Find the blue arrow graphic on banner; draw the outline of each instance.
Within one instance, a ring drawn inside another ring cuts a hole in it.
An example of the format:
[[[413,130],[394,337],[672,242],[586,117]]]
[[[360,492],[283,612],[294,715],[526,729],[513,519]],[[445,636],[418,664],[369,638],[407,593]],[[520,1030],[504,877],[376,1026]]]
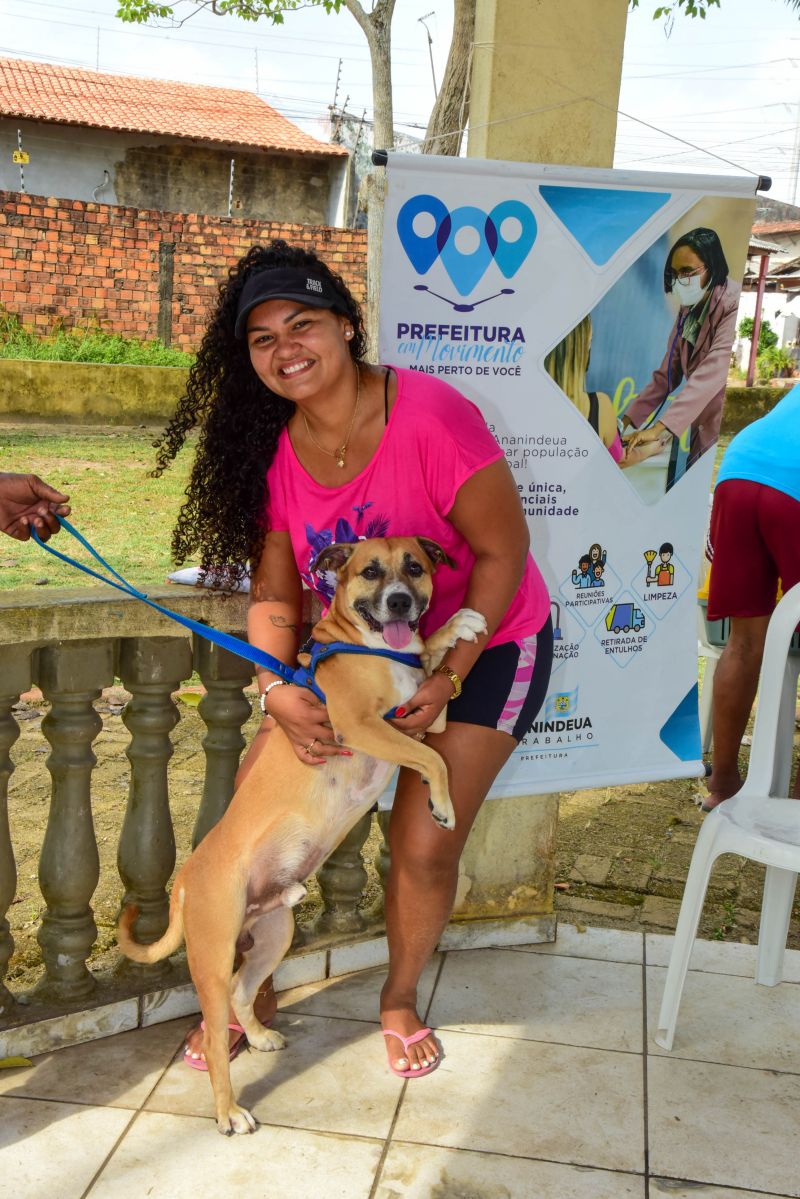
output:
[[[671,197],[670,193],[619,190],[611,188],[602,188],[540,185],[540,194],[558,219],[597,265],[604,265]]]

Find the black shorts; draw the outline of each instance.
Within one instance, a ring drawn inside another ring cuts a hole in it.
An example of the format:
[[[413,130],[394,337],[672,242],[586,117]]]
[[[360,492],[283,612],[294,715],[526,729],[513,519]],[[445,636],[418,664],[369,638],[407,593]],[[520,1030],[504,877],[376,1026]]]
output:
[[[483,651],[464,682],[461,696],[447,705],[447,721],[467,723],[496,729],[509,733],[518,743],[529,732],[543,703],[549,683],[553,657],[553,618],[549,617],[540,632],[519,642],[513,641],[493,646]]]

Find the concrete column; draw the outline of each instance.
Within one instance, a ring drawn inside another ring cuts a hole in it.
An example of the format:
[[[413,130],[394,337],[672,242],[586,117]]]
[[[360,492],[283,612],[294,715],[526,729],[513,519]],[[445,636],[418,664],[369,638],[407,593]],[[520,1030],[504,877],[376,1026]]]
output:
[[[326,860],[317,873],[317,879],[323,901],[323,909],[314,921],[313,932],[317,934],[359,932],[367,925],[357,906],[367,881],[367,873],[364,867],[361,852],[371,830],[371,814],[367,813],[360,819]]]
[[[140,910],[133,935],[142,943],[152,943],[161,936],[167,927],[169,902],[165,887],[175,866],[176,848],[170,811],[167,767],[174,750],[169,735],[179,720],[179,713],[171,694],[192,671],[191,642],[186,638],[126,638],[121,641],[119,671],[123,684],[133,694],[122,718],[132,737],[126,753],[131,764],[129,796],[118,849],[118,869],[126,889],[123,904],[134,903]],[[122,972],[154,981],[166,978],[172,970],[168,959],[148,965],[125,960],[121,964]]]
[[[21,693],[28,690],[31,684],[31,646],[19,645],[2,647],[2,693],[0,697],[0,1018],[8,1016],[14,1004],[14,998],[2,981],[14,948],[14,944],[6,914],[16,894],[17,872],[8,819],[8,783],[14,768],[9,751],[19,735],[19,726],[10,711]]]
[[[235,777],[245,740],[240,730],[252,713],[250,701],[243,696],[243,689],[252,681],[253,669],[245,660],[195,635],[194,642],[194,663],[207,692],[200,702],[198,711],[208,727],[203,742],[206,760],[204,788],[193,835],[194,848],[224,813],[233,795]]]
[[[470,100],[469,156],[477,158],[611,167],[613,159],[628,0],[477,0]],[[554,866],[558,813],[558,794],[492,800],[484,806],[471,833],[462,858],[454,917],[539,916],[542,939],[552,939]]]
[[[628,0],[477,0],[470,98],[469,157],[609,167],[613,158]]]
[[[38,935],[46,967],[46,978],[36,989],[38,994],[69,1000],[89,994],[96,984],[85,963],[98,934],[89,902],[99,880],[99,860],[91,809],[91,773],[97,761],[90,746],[103,724],[93,705],[104,687],[112,685],[114,677],[114,643],[110,641],[73,641],[39,650],[35,678],[52,707],[41,727],[52,748],[47,764],[52,777],[52,799],[40,860],[39,881],[47,906]]]

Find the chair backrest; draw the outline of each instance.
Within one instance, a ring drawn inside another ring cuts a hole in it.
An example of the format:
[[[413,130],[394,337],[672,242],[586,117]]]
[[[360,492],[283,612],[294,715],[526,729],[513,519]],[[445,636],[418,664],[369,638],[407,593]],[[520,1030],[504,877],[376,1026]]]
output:
[[[758,705],[748,773],[741,793],[787,797],[791,767],[793,734],[797,702],[798,658],[789,654],[790,643],[800,619],[800,584],[796,584],[780,601],[770,619],[759,681]]]

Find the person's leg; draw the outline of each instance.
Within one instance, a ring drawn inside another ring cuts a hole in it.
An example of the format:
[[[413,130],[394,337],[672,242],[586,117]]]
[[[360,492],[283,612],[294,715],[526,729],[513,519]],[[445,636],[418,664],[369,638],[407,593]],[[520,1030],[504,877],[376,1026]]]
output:
[[[715,669],[713,684],[712,726],[713,730],[713,759],[712,772],[707,782],[709,795],[703,806],[704,811],[710,810],[739,791],[742,781],[738,767],[738,757],[742,739],[754,702],[762,660],[769,616],[731,618],[729,638]]]
[[[423,969],[433,953],[450,916],[456,892],[459,859],[473,821],[496,776],[514,748],[515,740],[507,733],[476,725],[452,722],[442,734],[427,736],[427,743],[443,756],[448,766],[451,797],[456,813],[456,830],[444,831],[433,822],[428,807],[428,789],[415,772],[401,771],[390,822],[389,835],[391,862],[386,888],[385,909],[390,958],[389,974],[381,995],[381,1024],[407,1037],[425,1027],[417,1012],[417,985]],[[410,1047],[406,1055],[397,1039],[387,1038],[387,1055],[398,1069],[412,1069],[434,1060],[439,1053],[432,1035]]]
[[[251,770],[261,752],[265,749],[271,729],[275,723],[268,716],[262,723],[241,762],[235,778],[234,788],[238,789]],[[268,976],[257,991],[253,1005],[255,1016],[265,1026],[269,1025],[274,1018],[277,1008],[277,1001],[274,991],[272,977]],[[188,1056],[196,1060],[204,1057],[202,1050],[203,1040],[203,1031],[198,1023],[187,1032],[185,1052]],[[229,1039],[231,1048],[239,1034],[231,1030]],[[232,1006],[229,1013],[229,1023],[237,1022]],[[241,957],[236,957],[235,970],[241,965]]]

